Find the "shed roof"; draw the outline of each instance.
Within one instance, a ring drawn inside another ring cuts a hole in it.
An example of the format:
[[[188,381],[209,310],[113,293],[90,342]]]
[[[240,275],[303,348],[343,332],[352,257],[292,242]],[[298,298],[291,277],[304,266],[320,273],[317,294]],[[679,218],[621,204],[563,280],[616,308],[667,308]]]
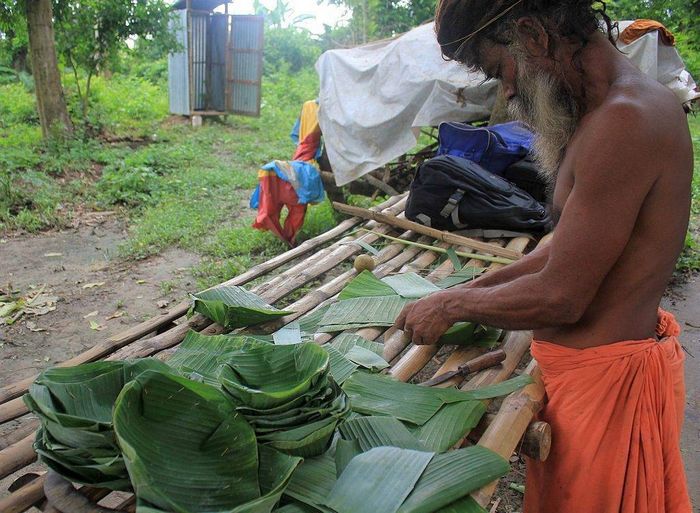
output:
[[[216,0],[191,0],[191,8],[198,10],[212,11],[219,6],[227,3],[226,1]],[[173,5],[173,9],[185,9],[187,5],[187,0],[177,0]]]

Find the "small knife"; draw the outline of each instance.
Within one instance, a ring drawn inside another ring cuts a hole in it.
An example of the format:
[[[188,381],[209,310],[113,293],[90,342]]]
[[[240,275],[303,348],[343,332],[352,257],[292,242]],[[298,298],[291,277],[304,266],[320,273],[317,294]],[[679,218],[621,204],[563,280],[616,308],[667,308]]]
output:
[[[443,373],[427,381],[419,384],[423,386],[434,386],[445,382],[456,376],[465,376],[471,373],[475,372],[498,365],[505,360],[506,354],[504,350],[500,349],[479,356],[458,367],[456,370]]]

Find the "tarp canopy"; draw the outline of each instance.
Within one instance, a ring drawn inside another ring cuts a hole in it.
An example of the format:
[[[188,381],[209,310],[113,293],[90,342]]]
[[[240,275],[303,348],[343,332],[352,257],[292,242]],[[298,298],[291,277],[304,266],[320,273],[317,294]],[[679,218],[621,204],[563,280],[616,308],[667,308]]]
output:
[[[326,51],[315,65],[320,78],[319,121],[337,185],[344,185],[395,159],[414,147],[421,127],[435,126],[444,121],[476,121],[489,117],[495,99],[498,82],[494,80],[485,81],[484,74],[470,72],[461,64],[443,59],[435,36],[433,23],[427,23],[396,38],[377,42],[351,49]],[[683,103],[700,96],[675,47],[661,45],[657,32],[651,32],[630,44],[618,46],[641,70],[671,88]],[[621,31],[632,22],[620,22]]]

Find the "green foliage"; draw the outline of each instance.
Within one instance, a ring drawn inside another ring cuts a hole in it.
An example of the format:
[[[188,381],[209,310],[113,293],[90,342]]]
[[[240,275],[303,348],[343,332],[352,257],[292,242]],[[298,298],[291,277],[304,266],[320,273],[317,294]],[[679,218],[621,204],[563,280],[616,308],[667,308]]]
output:
[[[293,27],[285,28],[267,28],[265,35],[265,44],[264,63],[266,75],[286,70],[296,73],[303,69],[311,68],[322,52],[318,40],[313,39],[307,31]]]

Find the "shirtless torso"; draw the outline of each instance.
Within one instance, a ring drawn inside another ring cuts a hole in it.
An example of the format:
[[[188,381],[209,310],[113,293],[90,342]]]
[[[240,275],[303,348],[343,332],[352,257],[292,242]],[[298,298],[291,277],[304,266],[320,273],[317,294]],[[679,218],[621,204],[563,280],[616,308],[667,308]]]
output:
[[[600,35],[593,40],[583,59],[583,67],[590,79],[587,85],[590,103],[570,143],[560,167],[554,193],[554,207],[559,219],[551,243],[498,272],[489,274],[471,284],[435,294],[405,308],[396,325],[407,330],[417,344],[431,344],[456,320],[470,320],[507,329],[535,329],[535,338],[578,348],[654,337],[658,306],[682,248],[688,224],[693,161],[691,142],[686,117],[676,97],[668,89],[646,77]]]

